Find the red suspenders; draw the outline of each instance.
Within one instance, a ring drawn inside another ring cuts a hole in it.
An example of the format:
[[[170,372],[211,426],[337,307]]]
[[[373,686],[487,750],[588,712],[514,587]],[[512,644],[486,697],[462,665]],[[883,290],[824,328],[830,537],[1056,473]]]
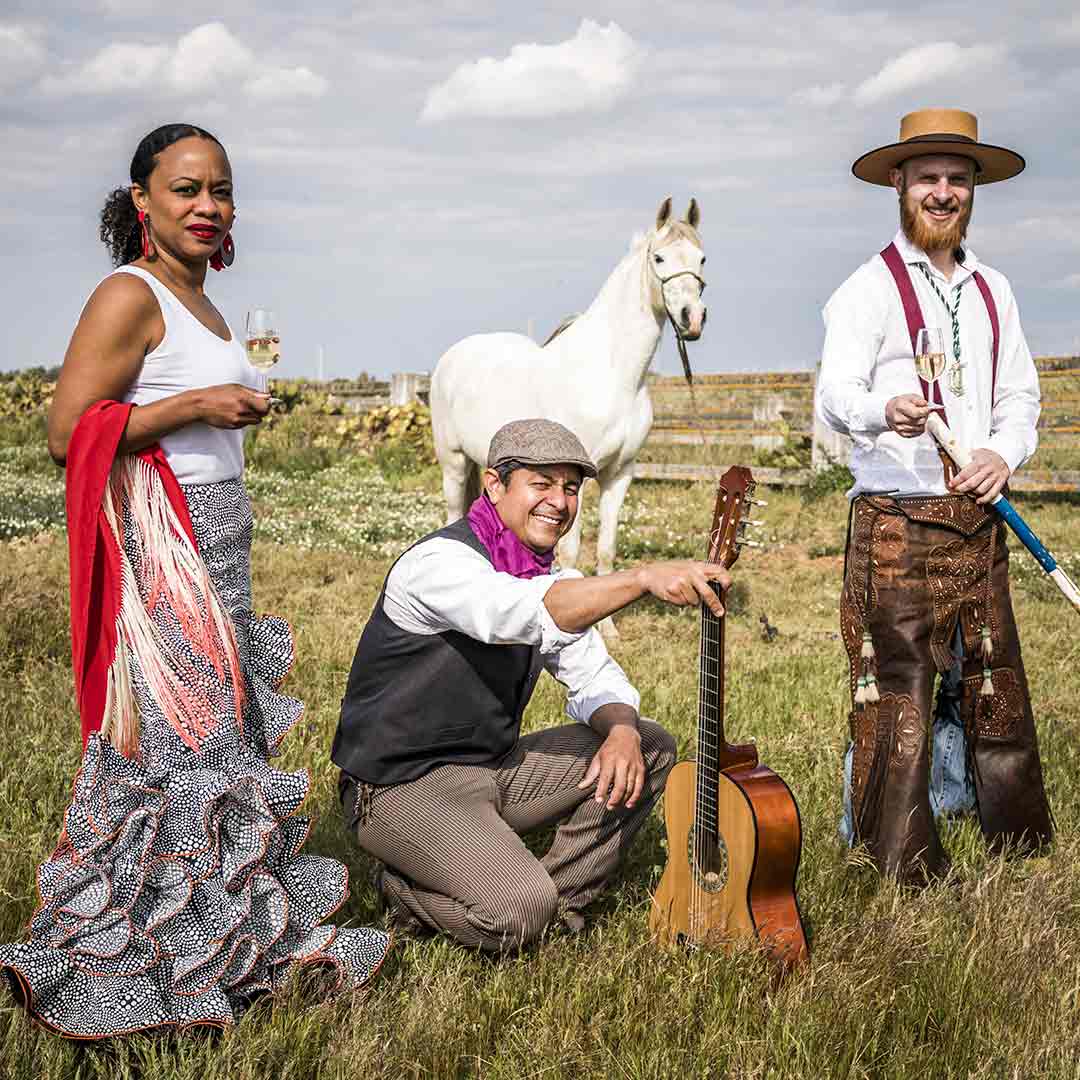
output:
[[[999,352],[1000,328],[997,308],[990,289],[981,272],[975,271],[973,276],[985,303],[992,328],[992,368],[991,409],[996,395],[996,382]]]
[[[890,243],[880,254],[891,273],[899,292],[909,332],[913,354],[916,347],[918,331],[924,328],[925,324],[918,299],[913,286],[907,266],[894,243]],[[973,277],[986,306],[992,329],[992,367],[991,408],[995,398],[1000,336],[1000,327],[996,305],[987,282],[979,271],[975,271]],[[948,424],[939,384],[935,382],[933,400],[944,421]],[[920,376],[920,381],[923,397],[931,401],[928,384]]]

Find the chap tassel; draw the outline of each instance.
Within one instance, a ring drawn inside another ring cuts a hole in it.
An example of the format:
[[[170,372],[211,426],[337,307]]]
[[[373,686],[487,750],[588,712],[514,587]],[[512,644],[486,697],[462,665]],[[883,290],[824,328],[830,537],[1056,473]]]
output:
[[[983,680],[980,691],[980,696],[987,697],[993,696],[994,692],[991,664],[993,653],[992,634],[989,625],[985,624],[981,628],[981,650],[983,662]]]
[[[860,653],[862,672],[858,680],[854,700],[857,707],[862,708],[867,704],[875,704],[881,701],[876,677],[873,666],[876,656],[871,636],[869,631],[863,630],[862,643]]]

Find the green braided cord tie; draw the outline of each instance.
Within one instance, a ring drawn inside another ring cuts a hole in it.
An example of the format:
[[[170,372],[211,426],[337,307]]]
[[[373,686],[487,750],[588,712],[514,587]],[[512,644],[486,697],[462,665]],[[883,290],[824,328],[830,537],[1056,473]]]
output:
[[[954,305],[950,307],[949,303],[923,262],[915,264],[922,273],[933,290],[944,306],[951,320],[953,339],[953,352],[954,366],[959,369],[961,352],[960,341],[960,330],[958,314],[962,286],[970,279],[966,279],[956,286],[956,297]]]

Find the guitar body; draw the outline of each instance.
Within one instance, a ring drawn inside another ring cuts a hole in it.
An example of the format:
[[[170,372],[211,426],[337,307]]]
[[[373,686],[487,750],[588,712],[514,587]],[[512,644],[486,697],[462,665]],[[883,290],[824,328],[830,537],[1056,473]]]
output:
[[[653,899],[650,926],[655,939],[668,947],[682,943],[706,947],[721,947],[756,938],[785,969],[806,960],[808,950],[795,890],[801,847],[801,826],[798,808],[785,782],[773,771],[751,759],[740,746],[742,762],[718,773],[716,843],[695,842],[695,797],[699,770],[695,761],[680,762],[672,770],[665,789],[665,815],[669,861]]]
[[[797,805],[785,781],[759,762],[755,744],[728,744],[724,732],[724,616],[702,603],[698,691],[697,761],[675,764],[664,791],[669,862],[653,899],[650,924],[654,939],[669,946],[719,947],[756,939],[784,969],[804,962],[809,953],[794,888],[801,853],[801,825]],[[748,469],[734,465],[721,476],[708,544],[708,561],[730,567],[738,557],[745,526],[759,524],[744,517],[751,504],[755,485]],[[723,590],[713,581],[709,584],[722,600]]]

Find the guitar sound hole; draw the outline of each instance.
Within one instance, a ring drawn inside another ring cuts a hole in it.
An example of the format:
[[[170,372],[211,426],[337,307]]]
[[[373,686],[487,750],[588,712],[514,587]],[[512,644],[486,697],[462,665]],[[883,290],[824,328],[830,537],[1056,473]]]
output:
[[[696,884],[707,893],[718,893],[727,885],[728,876],[728,852],[722,835],[714,834],[704,831],[699,832],[692,826],[688,835],[688,858]]]

